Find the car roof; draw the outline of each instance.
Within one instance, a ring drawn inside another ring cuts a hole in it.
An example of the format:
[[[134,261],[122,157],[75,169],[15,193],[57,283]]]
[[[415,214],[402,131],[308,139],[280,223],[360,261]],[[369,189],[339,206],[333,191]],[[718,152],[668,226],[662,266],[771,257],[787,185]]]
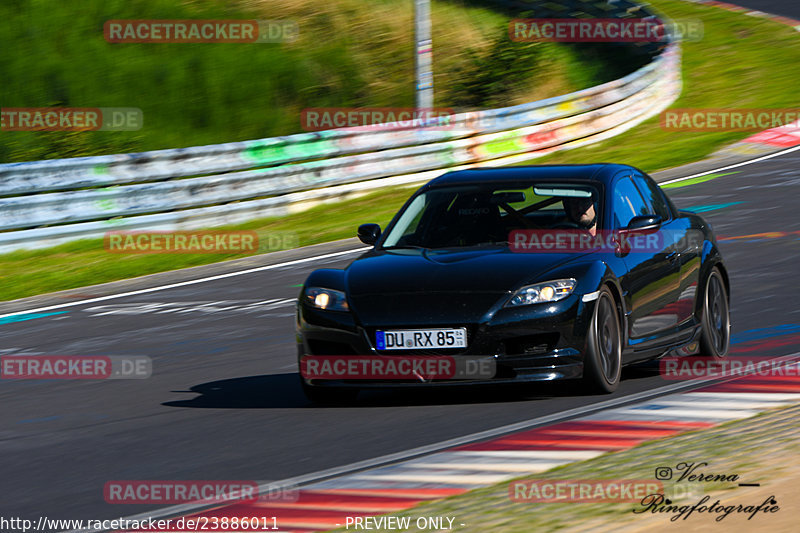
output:
[[[616,164],[599,163],[595,164],[575,165],[540,165],[505,167],[486,167],[475,169],[460,170],[447,173],[429,182],[425,188],[456,185],[513,181],[522,181],[555,180],[567,182],[598,182],[610,185],[615,176],[622,170],[635,170],[631,166]]]

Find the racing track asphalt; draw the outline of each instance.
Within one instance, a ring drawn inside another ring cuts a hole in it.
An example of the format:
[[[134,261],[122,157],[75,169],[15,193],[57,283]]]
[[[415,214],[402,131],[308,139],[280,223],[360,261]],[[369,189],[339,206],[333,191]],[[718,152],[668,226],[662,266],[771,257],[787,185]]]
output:
[[[71,381],[0,381],[0,516],[98,519],[132,515],[159,507],[105,504],[102,489],[107,480],[142,479],[179,479],[278,480],[404,450],[665,385],[666,381],[646,370],[628,370],[618,391],[612,396],[584,396],[570,386],[549,387],[524,399],[501,390],[409,393],[371,392],[352,408],[319,408],[308,405],[296,381],[292,302],[303,279],[313,268],[346,266],[348,259],[330,258],[94,303],[81,303],[91,295],[111,293],[101,287],[30,300],[25,309],[66,302],[78,304],[50,311],[58,314],[17,322],[0,318],[0,353],[34,352],[55,355],[146,355],[153,359],[153,376],[144,380]],[[738,168],[738,173],[668,190],[678,207],[703,206],[719,237],[800,230],[796,199],[800,197],[800,151]],[[733,334],[783,326],[787,329],[754,331],[756,338],[787,330],[800,323],[800,287],[796,266],[800,243],[797,236],[719,242],[731,274]],[[794,2],[743,0],[739,4],[800,18],[800,6]],[[351,241],[280,254],[291,259],[355,247]],[[784,343],[769,343],[752,355],[795,353],[799,343],[791,338]],[[201,271],[222,272],[231,265],[218,265]],[[168,307],[142,308],[143,303],[172,304]],[[133,285],[171,278],[165,274]],[[135,314],[102,314],[122,310]]]

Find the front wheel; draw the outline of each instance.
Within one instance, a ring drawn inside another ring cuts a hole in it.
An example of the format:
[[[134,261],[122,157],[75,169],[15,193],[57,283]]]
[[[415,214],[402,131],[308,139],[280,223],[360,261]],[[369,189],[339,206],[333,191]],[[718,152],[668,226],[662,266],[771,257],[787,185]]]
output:
[[[726,288],[718,268],[714,266],[706,283],[703,299],[703,305],[701,321],[702,329],[700,340],[701,351],[699,355],[713,357],[719,359],[726,357],[728,353],[730,341],[730,322],[729,307]]]
[[[600,290],[589,329],[587,344],[587,351],[584,358],[584,381],[591,390],[603,393],[611,393],[617,389],[621,375],[622,357],[621,359],[622,348],[620,320],[615,302],[608,288],[604,286]]]

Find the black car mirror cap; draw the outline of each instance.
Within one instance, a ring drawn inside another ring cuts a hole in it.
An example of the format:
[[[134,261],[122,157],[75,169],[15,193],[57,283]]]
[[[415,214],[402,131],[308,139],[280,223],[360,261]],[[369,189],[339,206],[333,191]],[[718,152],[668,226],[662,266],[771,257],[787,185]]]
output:
[[[359,225],[357,235],[363,244],[374,245],[380,237],[381,233],[381,229],[378,224],[370,223]]]
[[[659,215],[640,215],[631,219],[627,227],[617,230],[618,235],[623,236],[627,236],[633,234],[650,234],[659,230],[663,221]],[[615,246],[615,252],[618,256],[627,255],[630,251],[630,245],[626,243],[624,239],[620,239]]]
[[[650,232],[658,230],[661,226],[662,222],[662,218],[658,215],[640,215],[631,219],[627,227],[622,231],[626,233],[631,232]]]

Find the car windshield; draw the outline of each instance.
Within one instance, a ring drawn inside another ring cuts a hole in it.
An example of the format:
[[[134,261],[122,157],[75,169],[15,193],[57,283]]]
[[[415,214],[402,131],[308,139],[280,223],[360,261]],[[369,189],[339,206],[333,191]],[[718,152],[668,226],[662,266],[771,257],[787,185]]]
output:
[[[597,201],[600,196],[594,186],[583,184],[545,182],[521,184],[498,183],[442,187],[429,190],[416,196],[399,215],[397,222],[389,231],[383,243],[384,248],[420,247],[428,249],[507,244],[509,233],[514,230],[525,229],[548,230],[578,228],[575,218],[575,211],[585,211],[593,205],[597,214],[601,211]],[[568,206],[572,206],[572,215],[566,211]]]

